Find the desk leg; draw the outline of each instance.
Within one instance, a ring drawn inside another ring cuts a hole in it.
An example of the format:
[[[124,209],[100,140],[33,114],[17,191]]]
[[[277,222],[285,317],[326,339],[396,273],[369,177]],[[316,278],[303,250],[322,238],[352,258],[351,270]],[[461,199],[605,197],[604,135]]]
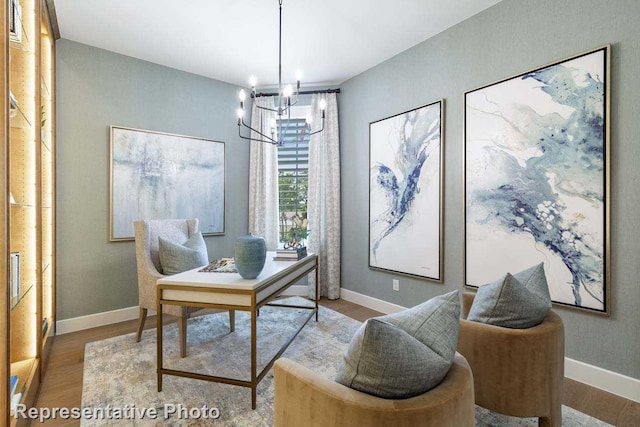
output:
[[[161,291],[159,288],[157,291],[157,312],[156,316],[157,324],[157,382],[158,392],[162,392],[162,379],[163,359],[162,361],[163,353],[163,345],[162,340],[163,332],[162,328],[163,324],[163,313],[161,301]]]
[[[319,294],[319,286],[320,288],[319,279],[319,275],[318,270],[319,268],[317,259],[316,258],[315,279],[315,311],[316,309],[315,316],[315,320],[317,323],[318,319],[318,312],[319,306],[318,308]]]
[[[257,393],[257,326],[257,311],[255,308],[255,296],[252,300],[253,309],[251,311],[251,382],[252,404],[252,409],[256,409]]]
[[[230,329],[230,333],[234,332],[235,330],[235,310],[229,310],[229,317]]]

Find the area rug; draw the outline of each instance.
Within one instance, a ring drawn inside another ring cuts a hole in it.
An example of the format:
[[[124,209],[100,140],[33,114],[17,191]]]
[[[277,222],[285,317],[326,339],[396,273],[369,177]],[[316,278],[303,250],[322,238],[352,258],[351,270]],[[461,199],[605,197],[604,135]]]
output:
[[[163,380],[163,392],[157,392],[156,371],[156,329],[144,331],[141,342],[135,342],[135,333],[87,344],[85,351],[82,406],[87,415],[81,421],[81,426],[266,426],[273,426],[273,377],[272,369],[258,385],[256,410],[251,410],[251,392],[248,388],[164,375]],[[247,312],[236,312],[236,331],[230,334],[227,312],[189,318],[188,325],[187,358],[180,358],[176,323],[164,327],[164,367],[249,380],[250,354],[250,320]],[[321,306],[318,323],[311,319],[283,355],[330,379],[334,379],[344,350],[361,323]],[[304,320],[308,312],[304,310],[263,307],[258,318],[258,364],[260,371],[292,333]],[[537,426],[537,419],[521,419],[502,416],[477,407],[476,414],[477,426]],[[563,426],[606,426],[609,425],[567,407],[563,407]],[[310,302],[297,297],[286,302],[300,304]]]

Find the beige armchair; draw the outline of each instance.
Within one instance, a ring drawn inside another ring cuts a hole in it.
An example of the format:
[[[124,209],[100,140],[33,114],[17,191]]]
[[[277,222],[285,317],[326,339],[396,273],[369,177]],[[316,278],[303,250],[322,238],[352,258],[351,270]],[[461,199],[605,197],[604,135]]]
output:
[[[282,358],[274,363],[275,386],[274,422],[276,427],[296,426],[317,427],[348,426],[415,426],[462,427],[475,425],[475,415],[473,381],[470,367],[462,355],[456,354],[451,369],[443,381],[435,388],[421,395],[412,398],[395,400],[376,397],[350,388],[321,376],[289,359]]]
[[[463,296],[463,306],[458,339],[458,352],[464,355],[472,369],[475,388],[475,403],[492,411],[512,416],[523,417],[538,417],[540,426],[562,426],[561,408],[564,372],[564,329],[562,319],[552,310],[541,324],[527,329],[510,329],[466,320],[475,295],[467,292]]]
[[[156,310],[156,283],[158,279],[165,277],[160,271],[158,235],[173,242],[182,243],[198,231],[198,219],[178,220],[171,219],[169,220],[160,220],[138,221],[134,222],[139,297],[139,320],[136,340],[140,341],[148,309]],[[164,305],[163,312],[178,317],[180,345],[180,356],[185,358],[186,354],[187,320],[190,314],[201,309],[196,307],[191,307]],[[235,311],[229,311],[230,325],[230,331],[234,332]]]

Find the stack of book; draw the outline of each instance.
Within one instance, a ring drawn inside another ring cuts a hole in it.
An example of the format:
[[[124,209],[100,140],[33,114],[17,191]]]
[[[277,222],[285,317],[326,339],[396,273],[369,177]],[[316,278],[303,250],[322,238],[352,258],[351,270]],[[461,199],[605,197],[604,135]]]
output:
[[[301,248],[287,249],[280,249],[276,250],[276,256],[272,259],[279,261],[295,261],[303,258],[307,256],[307,251],[306,247],[299,247]]]

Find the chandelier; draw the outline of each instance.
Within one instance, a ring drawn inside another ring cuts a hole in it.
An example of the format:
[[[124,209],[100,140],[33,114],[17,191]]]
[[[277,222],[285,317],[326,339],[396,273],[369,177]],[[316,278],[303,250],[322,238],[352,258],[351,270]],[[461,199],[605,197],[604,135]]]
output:
[[[245,114],[244,105],[247,95],[244,89],[239,92],[240,107],[237,111],[237,121],[239,136],[243,139],[268,143],[279,146],[284,145],[284,137],[288,130],[291,116],[291,107],[297,104],[300,90],[301,71],[296,72],[296,80],[295,93],[291,83],[283,87],[282,78],[282,6],[283,0],[279,0],[279,50],[278,93],[273,95],[277,96],[277,107],[271,108],[255,105],[259,109],[274,112],[278,118],[270,120],[270,133],[266,134],[260,130],[256,129],[245,123],[244,118]],[[326,104],[323,98],[319,104],[322,114],[322,124],[320,129],[313,131],[311,129],[311,117],[307,117],[305,125],[299,132],[310,136],[324,131],[325,110]],[[251,89],[250,95],[253,100],[257,97],[256,90],[257,79],[251,75],[249,82]],[[242,135],[242,127],[254,132],[259,136],[256,138]]]

